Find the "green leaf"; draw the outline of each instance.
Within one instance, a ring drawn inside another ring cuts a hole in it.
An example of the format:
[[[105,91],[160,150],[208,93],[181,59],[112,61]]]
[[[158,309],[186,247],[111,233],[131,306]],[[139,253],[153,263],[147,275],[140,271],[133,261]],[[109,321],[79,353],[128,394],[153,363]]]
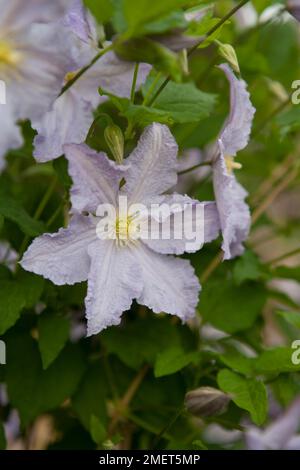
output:
[[[6,448],[6,440],[4,428],[2,421],[0,421],[0,450],[5,450]]]
[[[108,392],[106,378],[104,374],[104,369],[98,363],[87,370],[77,390],[72,399],[72,404],[75,411],[78,415],[80,420],[87,430],[90,430],[90,425],[92,416],[98,418],[100,422],[106,425],[107,421],[106,402],[106,397]]]
[[[167,111],[162,111],[158,109],[150,107],[140,105],[136,105],[132,104],[130,100],[125,98],[119,98],[111,96],[111,100],[116,106],[119,110],[122,115],[125,116],[132,125],[146,126],[154,122],[158,122],[170,125],[172,125],[174,122]]]
[[[273,278],[283,278],[292,279],[298,282],[300,282],[300,266],[291,267],[285,266],[280,266],[272,270],[272,274]]]
[[[19,317],[23,309],[26,305],[26,297],[23,289],[21,289],[19,283],[12,281],[3,280],[0,284],[0,336],[4,333],[11,327],[15,324]]]
[[[258,283],[254,282],[245,283],[240,286],[236,286],[231,280],[221,279],[223,280],[211,281],[204,286],[199,306],[199,310],[205,321],[210,323],[217,328],[230,334],[250,328],[254,323],[259,314],[261,313],[266,300],[266,292],[264,286]]]
[[[33,307],[39,299],[42,293],[44,285],[44,280],[38,276],[23,271],[19,275],[16,281],[3,279],[0,284],[0,334],[4,333],[16,323],[20,316],[23,309]]]
[[[300,370],[300,364],[293,364],[292,359],[293,353],[295,353],[294,349],[287,347],[280,347],[276,348],[273,348],[265,351],[259,356],[255,362],[255,368],[258,373],[272,373],[291,372],[295,372]]]
[[[104,24],[108,22],[112,18],[114,9],[113,8],[113,0],[84,0],[84,3],[95,17],[99,23]]]
[[[262,267],[260,262],[256,254],[249,250],[245,250],[244,254],[237,260],[234,266],[233,274],[235,282],[239,285],[248,280],[252,280],[254,281],[259,279],[262,275]]]
[[[38,341],[44,369],[47,369],[50,364],[55,360],[65,345],[69,338],[70,324],[69,320],[62,316],[56,315],[53,313],[47,313],[40,315],[38,321],[38,330],[39,334]]]
[[[278,310],[277,314],[284,318],[286,321],[295,327],[299,329],[300,329],[300,313],[298,312],[279,311]]]
[[[65,157],[63,156],[53,161],[53,167],[60,181],[67,191],[68,190],[69,190],[72,185],[72,180],[68,172],[68,163]]]
[[[172,374],[182,369],[188,365],[192,362],[199,360],[200,356],[200,352],[192,352],[186,353],[182,347],[175,346],[165,350],[158,354],[156,360],[154,369],[154,373],[155,377],[160,377]]]
[[[209,116],[213,110],[216,102],[216,95],[200,91],[193,83],[183,83],[185,84],[174,83],[171,80],[155,101],[154,108],[162,111],[167,112],[174,122],[181,123],[196,122]],[[145,95],[151,85],[151,80],[149,80],[143,88],[143,94]]]
[[[43,292],[45,284],[45,280],[40,276],[22,270],[18,275],[17,280],[19,287],[20,292],[22,292],[25,298],[25,307],[28,308],[34,307],[39,300]]]
[[[0,215],[9,220],[17,224],[24,234],[33,237],[42,234],[45,230],[44,224],[41,223],[29,216],[20,203],[9,196],[5,194],[0,194]]]
[[[124,41],[120,38],[115,41],[114,48],[117,54],[124,60],[138,62],[145,62],[153,65],[157,71],[161,71],[166,75],[170,75],[174,81],[181,81],[184,72],[182,61],[180,55],[172,51],[158,42],[146,37],[142,38]]]
[[[180,347],[181,343],[181,338],[176,328],[165,318],[149,318],[144,319],[140,319],[128,324],[124,328],[116,327],[112,327],[104,331],[101,335],[102,340],[108,352],[116,354],[122,362],[132,368],[137,369],[145,362],[152,364],[154,363],[158,354],[168,347]]]
[[[7,340],[7,358],[6,373],[5,373],[9,396],[12,404],[19,412],[21,420],[23,426],[26,426],[40,414],[53,409],[61,405],[65,400],[73,395],[76,390],[84,372],[85,366],[82,355],[78,347],[73,345],[67,346],[59,356],[45,372],[43,369],[37,343],[30,337],[23,334],[10,334]]]
[[[252,379],[247,379],[237,374],[226,369],[222,369],[218,375],[218,384],[223,391],[230,394],[235,404],[241,408],[246,410],[249,412],[254,423],[258,425],[262,425],[266,419],[267,415],[267,393],[264,384],[260,381]]]
[[[165,15],[189,3],[187,0],[166,0],[162,1],[158,0],[140,0],[137,8],[136,0],[123,0],[123,9],[124,15],[128,28],[127,35],[132,36],[137,35],[143,32],[143,28],[147,23],[151,23]]]
[[[90,431],[91,435],[95,443],[99,445],[105,440],[106,436],[106,431],[105,427],[95,415],[91,415]]]

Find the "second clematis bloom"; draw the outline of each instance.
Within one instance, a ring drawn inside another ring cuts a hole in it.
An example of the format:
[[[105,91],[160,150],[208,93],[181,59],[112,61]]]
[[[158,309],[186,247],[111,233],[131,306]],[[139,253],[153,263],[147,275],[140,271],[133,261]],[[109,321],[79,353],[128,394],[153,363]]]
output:
[[[251,103],[249,94],[246,88],[246,83],[242,80],[237,79],[231,69],[226,63],[219,67],[225,74],[230,84],[230,114],[220,134],[218,139],[216,156],[213,161],[213,181],[214,189],[220,220],[223,239],[222,249],[224,253],[224,259],[227,260],[239,255],[244,251],[243,243],[247,238],[249,233],[251,222],[250,211],[245,199],[247,196],[247,192],[238,182],[234,174],[234,169],[238,169],[242,166],[233,159],[239,151],[245,148],[248,143],[252,125],[255,110]]]
[[[32,126],[37,132],[34,142],[34,156],[40,163],[57,158],[63,154],[63,145],[71,143],[80,143],[84,142],[94,119],[93,111],[107,98],[100,95],[98,89],[102,88],[106,91],[121,97],[130,97],[135,65],[134,63],[120,60],[113,52],[109,51],[78,79],[72,86],[56,99],[41,119],[33,120]],[[88,65],[100,50],[98,46],[98,40],[96,24],[91,14],[84,8],[81,0],[73,0],[71,6],[60,24],[61,34],[70,45],[72,64],[65,76],[65,85],[73,78],[81,68]],[[140,64],[135,88],[138,89],[146,79],[151,67],[147,64]]]
[[[165,239],[156,236],[164,223],[159,218],[157,231],[154,237],[149,239],[133,235],[131,228],[137,225],[136,203],[146,208],[155,203],[165,203],[165,208],[171,208],[170,214],[185,212],[187,207],[195,207],[199,202],[177,194],[165,195],[164,193],[175,185],[177,180],[177,145],[167,126],[155,123],[146,128],[135,149],[122,166],[118,166],[103,153],[97,153],[85,145],[65,145],[64,150],[69,163],[69,172],[73,180],[71,192],[72,214],[69,226],[54,234],[45,234],[35,239],[23,257],[21,264],[24,269],[42,275],[58,285],[71,284],[88,280],[88,291],[86,299],[86,314],[88,322],[88,335],[96,334],[108,326],[121,323],[121,313],[130,308],[133,300],[152,309],[156,313],[163,312],[176,315],[184,321],[194,316],[200,290],[199,282],[189,261],[176,258],[167,254],[181,254],[186,251],[196,251],[205,242],[209,242],[218,236],[220,228],[215,202],[202,203],[204,219],[203,240],[190,248],[186,239],[171,235]],[[99,237],[100,210],[104,205],[115,208],[115,216],[109,217],[108,232],[113,231],[114,237]],[[129,210],[121,213],[120,204],[121,197],[126,198]],[[193,224],[193,220],[188,220],[188,224]],[[144,217],[141,211],[140,220]]]
[[[67,47],[54,24],[43,24],[55,20],[64,14],[68,0],[29,0],[25,2],[21,0],[0,0],[0,78],[4,92],[4,103],[0,105],[0,171],[4,166],[4,155],[9,149],[21,147],[22,143],[22,138],[20,130],[16,124],[16,120],[31,119],[38,119],[55,99],[61,88],[65,71],[70,67]]]

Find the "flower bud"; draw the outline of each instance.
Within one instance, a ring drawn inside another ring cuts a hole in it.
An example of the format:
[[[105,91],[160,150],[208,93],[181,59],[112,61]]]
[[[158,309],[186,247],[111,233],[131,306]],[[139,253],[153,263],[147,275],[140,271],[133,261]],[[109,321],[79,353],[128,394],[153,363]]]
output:
[[[117,125],[113,124],[109,124],[105,129],[104,134],[105,139],[108,146],[113,156],[118,164],[120,164],[123,162],[124,150],[124,138],[123,134],[121,130]]]
[[[195,416],[202,418],[221,414],[226,411],[228,404],[230,400],[230,396],[219,390],[212,387],[204,386],[206,387],[201,387],[187,393],[185,397],[185,406],[188,411]]]
[[[218,46],[219,44],[219,50],[218,48],[219,53],[231,66],[235,72],[239,74],[240,70],[237,56],[235,51],[233,47],[229,44],[222,44],[221,42],[217,41]]]
[[[290,14],[299,21],[300,21],[300,4],[299,0],[289,0],[287,3],[287,9]]]

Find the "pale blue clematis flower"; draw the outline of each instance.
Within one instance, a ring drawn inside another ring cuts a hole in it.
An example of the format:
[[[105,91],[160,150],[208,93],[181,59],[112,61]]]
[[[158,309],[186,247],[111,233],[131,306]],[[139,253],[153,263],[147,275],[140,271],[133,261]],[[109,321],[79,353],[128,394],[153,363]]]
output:
[[[249,233],[251,222],[250,211],[245,199],[247,196],[247,192],[239,183],[234,175],[233,170],[241,167],[241,165],[235,162],[234,158],[239,151],[247,146],[250,134],[255,110],[251,103],[249,94],[246,88],[246,83],[242,80],[237,79],[231,69],[227,64],[220,65],[230,83],[231,104],[230,105],[230,114],[218,138],[217,155],[212,166],[213,170],[213,181],[214,189],[220,220],[223,238],[222,248],[225,261],[241,254],[244,250],[243,243],[247,238]]]
[[[120,194],[128,198],[128,212],[124,218],[122,225],[127,233],[131,220],[129,215],[131,206],[136,203],[142,203],[147,207],[158,199],[170,205],[175,202],[181,211],[186,211],[184,204],[198,202],[177,194],[162,195],[177,183],[177,145],[167,126],[155,123],[146,128],[135,149],[122,166],[118,166],[103,153],[97,153],[85,145],[69,144],[64,147],[66,157],[69,162],[69,172],[73,180],[73,185],[71,190],[72,216],[69,226],[54,234],[45,234],[35,239],[25,254],[21,262],[23,268],[43,276],[58,285],[69,284],[88,280],[88,293],[86,299],[86,314],[88,322],[88,335],[96,334],[108,326],[120,323],[122,312],[129,309],[133,300],[152,309],[155,313],[164,312],[176,315],[184,321],[194,316],[200,289],[199,282],[189,261],[166,254],[181,254],[185,251],[196,251],[202,244],[189,250],[185,239],[132,239],[128,235],[125,243],[119,240],[121,223],[117,216],[113,222],[117,234],[117,239],[100,239],[95,232],[99,222],[97,209],[100,205],[108,203],[117,208]],[[218,236],[220,228],[218,215],[215,202],[204,203],[204,242],[211,241]],[[126,182],[120,189],[120,183],[124,178]]]
[[[34,120],[31,125],[39,132],[34,141],[35,147],[34,156],[38,161],[43,162],[57,158],[63,154],[63,145],[70,143],[81,143],[85,141],[88,131],[94,120],[93,112],[106,98],[98,93],[99,86],[106,91],[121,97],[130,97],[135,64],[131,62],[122,61],[112,52],[108,52],[101,58],[77,81],[67,91],[57,98],[53,105],[48,109],[42,119]],[[61,24],[61,28],[72,45],[72,56],[75,64],[65,78],[65,82],[73,78],[77,71],[88,64],[99,51],[96,27],[93,17],[84,9],[81,0],[74,0]],[[151,67],[147,64],[140,64],[136,85],[137,90],[146,79]]]
[[[0,125],[1,129],[0,142],[0,170],[4,167],[5,163],[3,158],[7,150],[18,147],[22,145],[22,137],[16,121],[20,119],[36,119],[43,114],[54,100],[61,89],[67,57],[66,47],[55,27],[42,23],[58,19],[60,15],[63,15],[68,2],[64,0],[27,0],[26,5],[20,0],[0,0],[0,78],[5,96],[1,101],[5,103],[0,105]]]

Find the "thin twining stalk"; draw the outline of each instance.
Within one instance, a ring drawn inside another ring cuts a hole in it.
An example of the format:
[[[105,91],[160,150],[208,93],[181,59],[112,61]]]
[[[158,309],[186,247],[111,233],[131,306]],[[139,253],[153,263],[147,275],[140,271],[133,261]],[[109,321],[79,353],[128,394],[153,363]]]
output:
[[[103,56],[108,52],[112,50],[113,50],[113,43],[105,48],[99,51],[88,65],[79,70],[79,72],[70,80],[63,87],[59,96],[63,95],[69,88],[73,86],[76,81],[87,71]]]
[[[224,17],[220,19],[220,21],[205,34],[202,39],[190,49],[188,51],[188,57],[189,57],[197,50],[200,45],[204,42],[219,29],[222,25],[242,7],[250,0],[243,0],[231,10]],[[167,85],[171,79],[171,78],[169,75],[161,85],[149,103],[149,106],[152,106],[154,102],[155,102],[157,98]]]

